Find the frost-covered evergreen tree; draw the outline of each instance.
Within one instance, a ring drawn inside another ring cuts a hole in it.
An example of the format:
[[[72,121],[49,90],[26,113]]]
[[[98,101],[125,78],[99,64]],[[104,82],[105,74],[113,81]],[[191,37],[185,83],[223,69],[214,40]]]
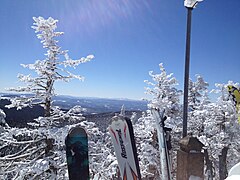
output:
[[[162,63],[159,66],[161,73],[159,74],[154,74],[153,71],[150,71],[149,74],[152,79],[152,82],[148,80],[145,80],[145,83],[149,86],[145,88],[145,93],[151,95],[152,97],[148,106],[151,110],[151,108],[156,108],[161,110],[165,109],[166,116],[174,118],[175,116],[179,116],[180,102],[180,97],[183,93],[179,90],[177,90],[176,86],[178,85],[177,81],[175,77],[173,77],[173,73],[169,74],[168,75]]]
[[[207,110],[207,106],[210,102],[210,100],[208,94],[208,84],[200,75],[196,75],[196,80],[194,83],[190,78],[189,83],[189,95],[188,100],[189,104],[188,123],[188,134],[190,134],[194,136],[199,136],[203,133],[204,129],[204,124],[207,117],[206,113],[208,112]]]
[[[70,72],[67,67],[75,68],[82,63],[88,62],[94,58],[94,55],[89,55],[85,58],[83,57],[76,60],[72,60],[69,56],[67,50],[61,50],[61,47],[57,43],[59,42],[55,39],[64,33],[55,31],[57,27],[58,20],[56,20],[50,17],[47,20],[42,17],[33,17],[34,23],[32,27],[37,34],[37,38],[40,39],[44,49],[46,49],[45,59],[41,60],[37,60],[34,64],[20,64],[25,68],[35,71],[36,76],[30,75],[17,74],[20,81],[26,83],[26,86],[22,87],[15,88],[11,88],[8,90],[32,94],[32,96],[22,96],[11,99],[11,104],[7,107],[16,107],[19,109],[28,106],[32,106],[37,104],[43,106],[45,110],[45,116],[48,117],[51,115],[52,107],[52,97],[55,95],[54,90],[54,85],[56,81],[63,81],[67,82],[72,79],[77,79],[81,80],[85,79],[80,75],[76,75]],[[63,56],[64,60],[61,60]]]
[[[139,160],[139,164],[141,172],[142,179],[158,179],[156,178],[160,176],[161,169],[160,171],[160,164],[159,153],[157,145],[157,137],[155,125],[155,122],[153,122],[152,116],[150,111],[145,112],[142,117],[138,119],[137,123],[133,125],[134,129],[135,137],[138,154]]]
[[[237,115],[235,110],[234,105],[229,99],[229,95],[227,91],[227,85],[231,84],[236,86],[238,85],[233,83],[229,81],[228,84],[216,84],[216,89],[211,92],[218,94],[219,96],[216,102],[208,104],[206,108],[207,112],[206,117],[204,124],[204,135],[200,137],[200,138],[208,148],[210,152],[212,158],[216,173],[216,179],[222,179],[226,178],[227,174],[227,169],[233,165],[240,160],[239,153],[239,141],[236,139],[239,139],[239,133],[240,127],[237,121]],[[230,155],[229,150],[231,153]]]
[[[210,102],[210,101],[207,94],[208,92],[207,90],[209,85],[208,83],[204,81],[203,77],[199,75],[196,75],[196,82],[193,82],[190,78],[189,83],[189,94],[188,96],[189,108],[192,112],[192,110],[201,108],[202,109],[204,105],[204,103],[206,103]]]
[[[159,64],[160,74],[154,74],[151,70],[149,73],[151,80],[144,80],[148,87],[145,88],[146,94],[151,95],[151,98],[148,105],[149,109],[156,108],[161,110],[165,110],[165,114],[168,118],[166,122],[166,126],[173,128],[173,130],[179,136],[181,132],[179,128],[181,123],[180,97],[182,94],[182,92],[176,89],[177,81],[173,74],[168,74],[163,66],[163,64]],[[149,110],[146,115],[139,119],[137,123],[134,125],[137,142],[137,146],[139,154],[140,160],[140,166],[143,178],[148,179],[159,179],[161,174],[159,153],[157,135],[156,128],[156,124]],[[175,139],[173,144],[177,144]],[[175,159],[176,155],[173,155],[174,159],[176,163]]]

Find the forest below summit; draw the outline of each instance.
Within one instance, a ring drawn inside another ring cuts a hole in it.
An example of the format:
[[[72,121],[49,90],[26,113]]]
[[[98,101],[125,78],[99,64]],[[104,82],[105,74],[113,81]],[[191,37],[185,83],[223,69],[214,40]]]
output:
[[[135,112],[137,113],[137,118],[141,118],[142,112],[147,110],[147,101],[142,101],[126,99],[118,99],[96,98],[79,97],[67,96],[56,96],[54,99],[54,105],[59,106],[63,111],[67,111],[76,105],[80,105],[83,109],[82,113],[87,121],[91,122],[95,122],[102,131],[106,131],[109,121],[113,117],[115,113],[119,113],[123,105],[126,109],[126,116],[131,118],[132,113]],[[28,127],[27,123],[32,122],[36,118],[44,115],[44,108],[40,106],[28,107],[18,110],[15,108],[6,108],[5,106],[10,104],[10,101],[7,99],[10,97],[17,96],[12,94],[3,94],[2,92],[0,102],[0,108],[5,112],[6,116],[6,121],[10,127],[16,127],[22,127],[20,128]]]

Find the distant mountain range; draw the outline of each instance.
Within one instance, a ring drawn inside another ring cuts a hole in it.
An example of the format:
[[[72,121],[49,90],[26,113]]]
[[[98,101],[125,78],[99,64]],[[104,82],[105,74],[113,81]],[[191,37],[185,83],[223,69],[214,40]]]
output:
[[[83,111],[84,116],[89,116],[89,118],[94,119],[94,113],[98,117],[102,117],[96,114],[106,114],[111,114],[111,115],[115,112],[119,112],[124,104],[124,106],[126,111],[131,112],[135,111],[139,113],[139,112],[147,110],[147,102],[143,101],[134,100],[126,99],[117,99],[99,98],[83,97],[61,96],[62,95],[54,97],[53,101],[54,105],[58,106],[64,110],[68,110],[74,106],[78,105],[84,108],[84,113]],[[24,127],[27,122],[31,121],[35,118],[43,115],[44,112],[42,107],[38,106],[31,108],[26,108],[17,111],[15,108],[8,109],[4,106],[10,103],[8,99],[0,99],[0,108],[6,113],[7,117],[6,119],[9,124],[13,126],[17,126]],[[8,94],[0,93],[0,97],[9,97],[20,96],[15,94]]]
[[[144,101],[133,100],[127,99],[120,99],[100,98],[82,97],[62,96],[56,96],[53,101],[54,105],[58,106],[63,109],[69,109],[74,106],[76,105],[80,105],[82,107],[86,110],[85,112],[86,114],[99,113],[113,112],[120,111],[123,105],[124,105],[125,109],[129,111],[143,111],[147,109],[147,103]]]

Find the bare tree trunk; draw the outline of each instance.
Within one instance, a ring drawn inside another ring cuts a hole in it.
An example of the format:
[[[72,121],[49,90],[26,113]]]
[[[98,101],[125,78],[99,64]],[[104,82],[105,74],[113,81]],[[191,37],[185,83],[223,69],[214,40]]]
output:
[[[45,105],[45,117],[50,117],[51,104],[51,100],[47,99],[46,98]]]
[[[209,150],[205,149],[204,150],[205,164],[206,166],[207,180],[213,180],[213,178],[215,175],[214,171],[212,159],[211,161],[209,157],[208,151]]]
[[[46,91],[45,107],[44,110],[45,108],[45,117],[50,117],[51,113],[51,99],[52,101],[51,97],[52,99],[51,95],[52,97],[53,84],[54,82],[52,78],[50,77],[47,82]]]
[[[221,155],[219,155],[219,180],[224,180],[227,176],[228,172],[227,171],[227,165],[226,161],[227,157],[227,154],[229,147],[224,147],[222,150]]]

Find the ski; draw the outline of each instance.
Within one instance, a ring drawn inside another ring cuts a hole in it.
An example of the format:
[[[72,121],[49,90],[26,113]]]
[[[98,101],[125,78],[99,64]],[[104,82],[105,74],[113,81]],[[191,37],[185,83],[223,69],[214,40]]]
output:
[[[130,119],[120,115],[113,117],[111,122],[109,126],[109,130],[113,144],[118,163],[120,171],[121,176],[123,180],[141,180],[141,177],[139,165],[137,154],[137,150],[135,142],[134,137],[133,127]]]
[[[170,148],[171,144],[170,143],[170,139],[167,144],[166,138],[167,134],[169,136],[169,131],[171,131],[170,128],[165,128],[164,126],[164,122],[166,119],[166,117],[164,117],[164,111],[160,114],[159,110],[155,109],[153,109],[151,110],[154,120],[155,118],[156,124],[157,129],[159,146],[160,158],[161,168],[162,176],[162,180],[170,180],[172,179],[171,174],[171,169],[169,153],[168,148]],[[167,137],[169,138],[171,137]]]
[[[69,132],[67,136],[65,141],[66,145],[66,152],[67,164],[68,168],[69,180],[88,180],[90,179],[89,174],[89,169],[88,150],[88,140],[86,132],[83,128],[79,127],[73,127]]]

